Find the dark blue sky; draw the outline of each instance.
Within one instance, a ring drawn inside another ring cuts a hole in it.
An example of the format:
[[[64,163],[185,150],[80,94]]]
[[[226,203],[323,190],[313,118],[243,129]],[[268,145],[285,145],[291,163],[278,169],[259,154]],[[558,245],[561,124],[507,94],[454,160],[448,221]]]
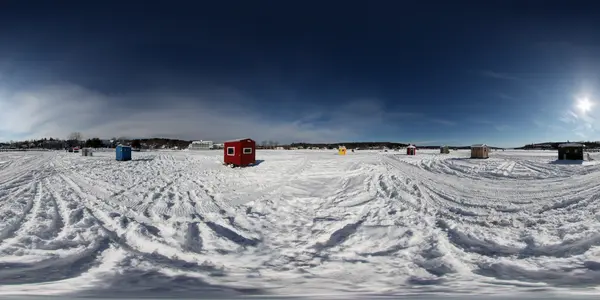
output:
[[[177,136],[182,138],[219,140],[242,136],[286,142],[303,141],[393,140],[421,144],[469,144],[482,142],[500,146],[517,146],[524,143],[551,140],[599,140],[595,106],[586,112],[575,108],[579,98],[597,101],[598,72],[600,65],[600,3],[575,1],[267,1],[171,1],[158,2],[64,1],[1,1],[0,6],[0,118],[0,140],[48,135],[61,137],[76,129],[88,136]]]

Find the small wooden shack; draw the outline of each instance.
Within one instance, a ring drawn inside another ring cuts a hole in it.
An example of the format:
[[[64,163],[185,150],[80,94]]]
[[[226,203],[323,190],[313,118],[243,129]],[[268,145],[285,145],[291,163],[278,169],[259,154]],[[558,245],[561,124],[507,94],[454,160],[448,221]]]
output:
[[[489,157],[489,149],[487,145],[483,144],[476,144],[471,146],[471,158],[484,159],[490,158]]]
[[[407,153],[405,154],[410,155],[416,155],[416,147],[413,145],[409,145],[407,148]]]
[[[577,143],[567,143],[563,144],[558,145],[558,160],[584,160],[584,151],[585,145]]]
[[[448,154],[450,153],[449,148],[448,146],[444,146],[440,147],[440,153],[443,154]]]

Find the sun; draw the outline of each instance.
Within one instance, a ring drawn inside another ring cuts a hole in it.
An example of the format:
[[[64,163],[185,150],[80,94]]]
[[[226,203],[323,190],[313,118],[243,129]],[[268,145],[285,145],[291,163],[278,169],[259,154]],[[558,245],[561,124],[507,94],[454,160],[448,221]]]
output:
[[[585,98],[581,99],[580,99],[577,104],[577,108],[584,113],[590,111],[594,103],[590,102],[589,99]]]

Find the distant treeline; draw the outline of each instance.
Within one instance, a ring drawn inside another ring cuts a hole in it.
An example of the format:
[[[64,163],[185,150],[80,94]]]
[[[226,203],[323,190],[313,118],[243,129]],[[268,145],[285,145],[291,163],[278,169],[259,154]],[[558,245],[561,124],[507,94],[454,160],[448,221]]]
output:
[[[132,139],[120,137],[114,137],[110,139],[102,139],[95,137],[84,139],[81,133],[73,132],[67,139],[49,138],[37,139],[22,141],[12,141],[5,143],[0,143],[0,148],[23,149],[62,149],[70,147],[111,148],[115,147],[120,144],[132,146],[134,148],[145,149],[176,148],[183,149],[188,147],[193,141],[169,138],[160,138]],[[274,141],[266,141],[264,142],[257,142],[257,147],[271,149],[278,147],[291,148],[320,148],[335,149],[340,146],[344,146],[349,149],[393,149],[404,148],[411,144],[406,143],[388,142],[349,142],[327,143],[313,143],[297,142],[289,144],[280,144]],[[515,149],[529,150],[538,149],[558,149],[558,145],[568,142],[556,142],[534,143],[523,146]],[[576,142],[583,144],[589,149],[596,149],[600,148],[600,142],[586,141],[584,142]],[[416,144],[417,148],[424,149],[439,149],[441,145],[431,146],[423,146]],[[451,149],[470,149],[470,145],[466,146],[457,146],[447,145]],[[504,149],[498,147],[488,146],[492,149]]]
[[[95,137],[83,139],[79,136],[66,139],[50,138],[35,139],[22,141],[11,141],[3,143],[0,143],[0,148],[7,149],[52,149],[56,150],[74,147],[105,148],[113,148],[120,144],[132,146],[134,148],[145,149],[168,148],[172,148],[177,147],[181,149],[187,147],[192,141],[164,138],[136,139],[117,138],[103,139]]]
[[[187,148],[192,142],[192,141],[164,138],[151,138],[147,139],[141,139],[129,140],[127,143],[135,148],[172,148],[176,147],[180,149]]]
[[[600,148],[600,142],[594,141],[596,142],[588,141],[572,142],[566,141],[568,142],[551,142],[539,143],[529,144],[519,148],[514,148],[517,149],[525,150],[542,149],[549,149],[556,150],[560,144],[569,143],[577,143],[585,145],[585,147],[589,149],[593,149]]]
[[[340,146],[344,146],[348,149],[380,149],[384,148],[391,149],[404,148],[411,144],[406,143],[384,142],[355,142],[319,144],[320,143],[305,143],[297,142],[289,145],[290,147],[307,148],[323,148],[334,149]],[[421,146],[417,144],[416,147],[420,149],[438,149],[443,146]],[[451,149],[470,149],[471,146],[453,146],[447,145]],[[501,149],[503,148],[494,147],[490,146],[489,148],[494,149]]]
[[[385,147],[389,149],[405,147],[409,144],[386,142],[358,142],[336,143],[309,143],[297,142],[295,143],[291,143],[288,147],[305,148],[322,148],[335,149],[340,146],[344,146],[349,149],[368,149],[381,148]]]

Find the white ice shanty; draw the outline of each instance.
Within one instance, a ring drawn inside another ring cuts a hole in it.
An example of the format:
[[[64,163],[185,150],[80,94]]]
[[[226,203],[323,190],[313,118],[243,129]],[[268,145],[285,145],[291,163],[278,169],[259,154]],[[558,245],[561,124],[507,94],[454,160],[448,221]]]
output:
[[[212,150],[214,147],[213,141],[207,141],[201,140],[199,141],[194,141],[190,144],[188,148],[191,150]]]

